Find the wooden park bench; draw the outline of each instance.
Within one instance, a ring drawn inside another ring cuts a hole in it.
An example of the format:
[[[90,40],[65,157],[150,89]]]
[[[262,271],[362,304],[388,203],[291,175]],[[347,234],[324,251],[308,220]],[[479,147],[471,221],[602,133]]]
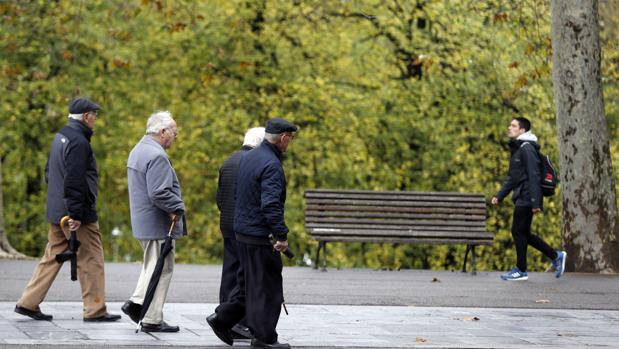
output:
[[[462,271],[465,272],[468,254],[472,252],[472,274],[476,275],[476,260],[475,247],[479,245],[492,245],[493,235],[486,231],[485,223],[486,217],[486,203],[483,195],[479,194],[440,192],[386,191],[317,189],[307,189],[304,194],[306,202],[305,217],[305,227],[311,238],[319,242],[314,267],[318,267],[320,250],[323,249],[322,270],[326,272],[326,243],[332,242],[391,243],[395,244],[412,243],[437,244],[467,244]]]

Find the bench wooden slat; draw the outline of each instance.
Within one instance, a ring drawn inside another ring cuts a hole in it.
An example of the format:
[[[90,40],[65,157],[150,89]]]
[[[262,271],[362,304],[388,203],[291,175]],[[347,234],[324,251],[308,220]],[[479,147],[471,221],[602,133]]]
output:
[[[483,215],[459,214],[437,214],[433,213],[419,214],[384,213],[370,212],[353,212],[349,211],[341,212],[328,211],[330,212],[320,211],[306,211],[306,221],[318,221],[318,218],[323,217],[330,217],[331,221],[335,221],[341,218],[365,218],[378,220],[383,219],[428,219],[451,220],[485,220],[487,216]]]
[[[474,193],[446,192],[436,192],[414,191],[385,191],[365,190],[343,189],[305,189],[305,195],[326,195],[330,194],[345,195],[378,195],[401,196],[413,196],[417,195],[424,196],[436,196],[440,197],[444,196],[465,197],[484,197],[484,194]]]
[[[389,201],[429,201],[433,202],[442,201],[448,201],[467,202],[471,201],[476,202],[481,201],[485,201],[485,197],[480,195],[458,196],[445,195],[441,196],[432,195],[429,193],[415,193],[399,195],[395,195],[382,193],[368,194],[359,194],[339,193],[321,194],[311,193],[305,192],[305,200],[330,199],[335,199],[333,200],[344,199],[364,200]]]
[[[383,237],[431,237],[438,238],[446,235],[444,232],[433,230],[416,229],[407,231],[397,230],[385,230],[378,232],[373,230],[355,229],[342,229],[335,231],[337,229],[329,229],[325,230],[313,230],[311,236],[355,236],[364,237],[368,236]],[[448,237],[454,237],[463,238],[465,237],[474,239],[479,238],[491,238],[493,234],[483,231],[450,231]]]
[[[485,215],[487,210],[485,208],[456,208],[422,207],[398,207],[376,206],[365,206],[343,205],[320,205],[308,203],[306,206],[306,212],[320,211],[333,212],[341,211],[366,212],[383,212],[406,213],[454,213],[456,214],[464,212],[472,214]]]
[[[327,217],[306,217],[306,224],[354,224],[358,225],[361,224],[387,226],[396,225],[401,226],[424,225],[449,226],[485,226],[485,221],[481,220],[426,220],[404,219],[387,219],[379,220],[375,219],[351,218],[345,218],[339,217],[335,219]]]
[[[442,239],[432,238],[423,239],[425,238],[393,238],[388,241],[380,237],[330,237],[325,236],[320,239],[321,241],[334,242],[355,242],[378,243],[396,243],[400,244],[409,243],[436,244],[470,244],[473,242],[477,245],[492,245],[492,240],[480,239],[477,241],[473,241],[468,238],[457,239],[449,238]]]
[[[420,220],[403,220],[399,219],[395,220],[386,220],[380,221],[368,219],[340,219],[336,221],[329,221],[325,218],[318,222],[309,222],[307,217],[306,219],[306,226],[312,228],[318,226],[328,226],[336,228],[345,227],[349,225],[362,225],[393,226],[397,226],[405,228],[416,226],[451,226],[468,227],[481,226],[485,227],[485,222],[481,221],[454,221],[448,220],[442,221]]]
[[[337,233],[338,231],[345,230],[371,230],[375,232],[375,234],[379,235],[384,231],[388,232],[391,231],[404,231],[406,232],[414,230],[436,231],[438,235],[449,235],[450,232],[464,231],[479,232],[486,232],[485,226],[468,227],[448,226],[408,226],[404,227],[390,226],[381,227],[364,225],[354,226],[352,225],[344,227],[323,226],[315,227],[310,227],[306,224],[305,228],[309,231],[310,235],[318,233],[331,232]]]
[[[386,201],[358,200],[341,199],[337,200],[329,199],[315,199],[317,200],[308,201],[308,204],[344,205],[363,206],[383,206],[394,207],[392,206],[401,207],[435,207],[458,208],[462,208],[466,207],[471,208],[485,209],[486,205],[485,202],[450,202],[442,201],[436,202],[414,201]]]

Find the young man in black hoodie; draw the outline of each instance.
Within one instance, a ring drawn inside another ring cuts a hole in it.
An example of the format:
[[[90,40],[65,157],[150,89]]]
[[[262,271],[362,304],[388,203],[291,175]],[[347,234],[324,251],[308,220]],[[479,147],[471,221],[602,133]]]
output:
[[[492,204],[497,205],[513,190],[512,199],[515,205],[512,226],[512,234],[516,248],[517,256],[517,266],[500,277],[504,280],[511,281],[523,281],[528,279],[526,258],[528,245],[532,246],[551,259],[557,278],[561,277],[564,271],[566,255],[566,251],[556,251],[539,237],[531,233],[531,226],[533,215],[543,211],[543,198],[541,190],[541,160],[539,154],[540,147],[537,143],[537,137],[530,132],[531,125],[528,119],[520,117],[512,120],[508,129],[509,143],[511,154],[507,179],[500,190],[492,200]]]

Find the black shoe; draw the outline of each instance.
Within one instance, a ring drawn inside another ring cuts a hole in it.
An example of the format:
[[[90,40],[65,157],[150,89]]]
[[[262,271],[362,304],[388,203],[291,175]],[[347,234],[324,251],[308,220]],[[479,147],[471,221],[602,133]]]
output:
[[[54,318],[53,317],[52,315],[45,314],[38,310],[35,311],[16,305],[14,311],[19,314],[27,316],[35,320],[39,320],[50,321]]]
[[[124,304],[121,309],[125,314],[131,318],[131,320],[137,324],[139,321],[139,317],[142,309],[142,305],[133,302],[129,300],[124,303]]]
[[[232,327],[231,332],[233,339],[253,339],[253,336],[250,331],[248,327],[238,324],[237,324]]]
[[[271,344],[268,344],[261,341],[257,339],[252,339],[251,343],[251,347],[252,349],[256,348],[265,349],[290,349],[290,345],[287,343],[281,343],[277,342],[277,341]]]
[[[85,322],[113,322],[118,320],[122,317],[119,315],[106,313],[105,315],[97,317],[91,318],[83,318],[84,323]]]
[[[217,313],[213,313],[205,319],[214,332],[218,338],[227,344],[231,346],[233,345],[233,338],[230,329],[221,323],[217,317]]]
[[[163,321],[159,324],[154,324],[142,323],[141,327],[141,331],[144,332],[177,332],[180,330],[179,326],[175,326],[169,325],[164,321]]]

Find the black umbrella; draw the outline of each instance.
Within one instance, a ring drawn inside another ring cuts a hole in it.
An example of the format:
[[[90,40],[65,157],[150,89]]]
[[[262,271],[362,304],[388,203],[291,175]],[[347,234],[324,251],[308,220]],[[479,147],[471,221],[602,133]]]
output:
[[[70,230],[70,237],[68,240],[68,245],[69,249],[62,253],[55,256],[56,261],[61,264],[68,260],[72,261],[71,262],[71,280],[76,282],[77,278],[77,253],[80,243],[77,239],[77,232],[74,230]],[[62,228],[70,218],[69,216],[64,216],[60,222],[60,226],[62,230]]]
[[[161,247],[161,252],[148,285],[147,289],[142,306],[142,308],[137,322],[136,333],[139,331],[142,320],[148,310],[153,298],[158,285],[163,268],[165,259],[172,249],[172,244],[173,242],[172,233],[178,216],[174,216],[170,228],[168,235],[165,240],[163,245]]]

